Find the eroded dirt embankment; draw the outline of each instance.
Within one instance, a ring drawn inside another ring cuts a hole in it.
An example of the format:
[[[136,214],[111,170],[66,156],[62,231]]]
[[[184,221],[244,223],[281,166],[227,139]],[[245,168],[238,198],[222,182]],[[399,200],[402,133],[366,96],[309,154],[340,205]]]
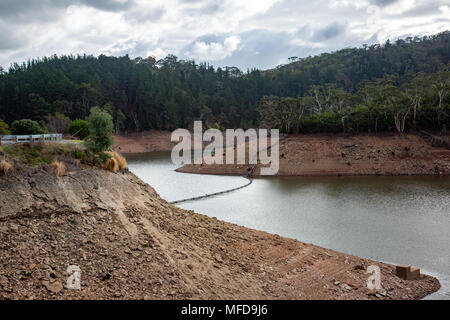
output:
[[[292,135],[280,142],[280,167],[278,175],[283,176],[342,176],[365,175],[385,175],[389,176],[404,175],[450,175],[450,150],[446,148],[433,146],[430,140],[417,135],[410,134],[406,135],[362,135],[346,136],[317,134],[319,135]],[[227,165],[186,165],[176,171],[188,173],[235,175],[246,175],[249,169],[250,165]],[[254,176],[260,175],[260,164],[255,167]]]
[[[49,168],[41,167],[33,170],[14,172],[0,178],[0,299],[107,299],[111,298],[132,299],[370,299],[418,299],[437,290],[440,283],[434,278],[424,275],[420,280],[406,281],[394,276],[394,266],[363,259],[277,236],[241,227],[178,208],[161,199],[153,189],[129,172],[115,173],[90,167],[82,167],[67,173],[63,178],[56,178]],[[375,264],[381,267],[383,289],[372,291],[366,288],[366,267]],[[66,287],[68,265],[77,265],[81,270],[81,290],[71,290]]]
[[[171,142],[171,132],[167,131],[161,131],[153,130],[137,133],[132,133],[125,135],[114,135],[114,150],[123,154],[138,153],[143,153],[161,151],[171,151],[176,144],[176,143]]]

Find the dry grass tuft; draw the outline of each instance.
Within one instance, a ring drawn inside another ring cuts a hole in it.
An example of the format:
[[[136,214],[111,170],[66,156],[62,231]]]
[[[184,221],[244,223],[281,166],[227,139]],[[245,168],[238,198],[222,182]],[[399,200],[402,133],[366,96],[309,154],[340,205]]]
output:
[[[119,166],[118,161],[114,158],[110,158],[105,164],[105,168],[110,171],[115,173],[119,170]]]
[[[118,170],[125,170],[128,168],[126,158],[116,152],[108,152],[108,154],[111,158],[116,160],[118,165]],[[104,166],[106,167],[109,165],[107,164]],[[114,172],[116,172],[115,170]]]
[[[125,157],[116,152],[114,152],[113,155],[113,157],[117,160],[119,167],[120,170],[123,170],[127,169],[127,162],[125,158]]]
[[[12,169],[12,165],[7,161],[6,160],[2,160],[0,163],[0,171],[2,174],[6,174]]]
[[[67,168],[64,163],[60,161],[54,160],[52,163],[52,167],[55,168],[57,178],[58,177],[63,177],[65,175]]]

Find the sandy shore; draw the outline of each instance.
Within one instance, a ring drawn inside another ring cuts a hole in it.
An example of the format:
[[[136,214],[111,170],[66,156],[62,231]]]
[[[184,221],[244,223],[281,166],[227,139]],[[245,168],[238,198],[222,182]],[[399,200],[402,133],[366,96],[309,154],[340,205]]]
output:
[[[278,175],[283,176],[337,176],[372,175],[450,175],[450,150],[446,148],[433,146],[430,140],[417,135],[409,134],[401,135],[360,135],[350,136],[317,134],[319,135],[292,135],[280,142],[280,167]],[[245,175],[251,167],[247,164],[243,165],[206,165],[188,165],[176,170],[180,172],[204,174]],[[254,172],[255,177],[259,175],[261,167],[258,163]]]

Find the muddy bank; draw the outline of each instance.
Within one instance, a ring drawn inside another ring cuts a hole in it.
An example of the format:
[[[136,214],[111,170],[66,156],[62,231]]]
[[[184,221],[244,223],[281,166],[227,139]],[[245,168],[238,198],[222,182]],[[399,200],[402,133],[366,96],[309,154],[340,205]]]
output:
[[[123,154],[138,153],[143,153],[161,151],[171,151],[176,144],[171,142],[171,132],[167,131],[162,131],[153,130],[136,133],[132,133],[125,135],[114,135],[114,150],[119,152]]]
[[[44,167],[0,177],[0,244],[2,251],[0,258],[0,299],[257,299],[419,299],[439,289],[439,281],[429,276],[422,276],[420,280],[406,281],[396,277],[393,265],[372,261],[227,223],[176,207],[161,199],[153,189],[129,172],[113,173],[100,169],[82,166],[73,169],[60,179]],[[372,291],[366,288],[367,266],[378,264],[382,273],[382,290]],[[77,265],[81,270],[81,290],[71,290],[66,287],[68,265]]]
[[[450,175],[450,149],[434,146],[430,140],[421,136],[409,134],[401,136],[395,135],[360,135],[352,136],[322,135],[292,135],[280,142],[280,167],[278,175],[283,176],[342,176],[365,175],[384,175],[388,176],[405,175]],[[251,166],[247,165],[186,165],[176,171],[187,173],[235,175],[245,175]],[[259,176],[261,167],[258,163],[253,174]]]

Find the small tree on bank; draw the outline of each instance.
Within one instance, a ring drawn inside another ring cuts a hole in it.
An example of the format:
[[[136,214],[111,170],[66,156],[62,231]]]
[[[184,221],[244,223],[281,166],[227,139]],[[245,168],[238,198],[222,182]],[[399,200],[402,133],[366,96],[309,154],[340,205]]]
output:
[[[72,136],[77,137],[82,140],[84,140],[90,134],[89,129],[89,125],[87,121],[79,119],[76,119],[69,124],[68,129],[69,132]]]
[[[14,135],[25,135],[38,134],[42,134],[45,132],[44,131],[37,122],[29,119],[24,119],[20,120],[17,120],[12,123],[11,130]]]
[[[98,107],[95,107],[91,109],[89,117],[87,119],[90,134],[87,138],[86,143],[87,151],[93,155],[94,161],[99,160],[103,163],[111,157],[106,152],[111,150],[113,143],[112,133],[113,131],[113,123],[111,115]]]
[[[10,134],[9,127],[7,123],[5,123],[1,118],[0,120],[0,135],[6,135]]]

